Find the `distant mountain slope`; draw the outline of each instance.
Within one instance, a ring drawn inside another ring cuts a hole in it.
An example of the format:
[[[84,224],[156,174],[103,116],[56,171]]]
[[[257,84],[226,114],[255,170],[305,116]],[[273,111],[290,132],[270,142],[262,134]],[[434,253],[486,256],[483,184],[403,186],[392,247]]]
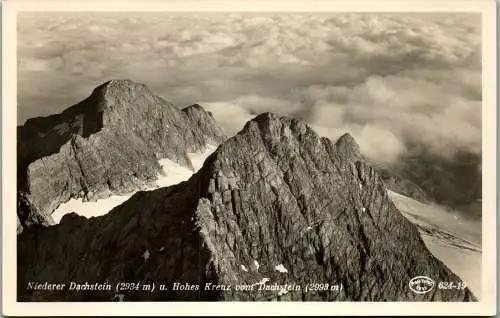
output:
[[[433,204],[425,204],[404,196],[400,194],[389,191],[389,196],[396,206],[403,214],[408,219],[417,226],[426,245],[433,254],[453,270],[467,284],[477,297],[481,297],[482,258],[481,247],[481,222],[466,219],[460,214],[446,211],[443,207]]]
[[[424,275],[436,282],[461,280],[431,254],[420,237],[418,229],[399,212],[389,198],[378,173],[360,159],[359,147],[350,135],[344,135],[334,144],[326,138],[321,138],[301,121],[265,113],[248,122],[240,133],[224,142],[205,162],[201,170],[187,181],[174,186],[146,192],[142,191],[104,216],[88,219],[72,214],[65,215],[58,225],[23,232],[18,237],[18,299],[24,301],[108,301],[117,296],[127,301],[142,300],[258,300],[455,301],[472,301],[476,299],[469,289],[433,289],[423,294],[416,294],[407,286],[412,278]],[[114,291],[70,292],[26,290],[29,281],[124,282],[161,282],[170,287],[174,282],[201,284],[201,290],[165,291],[158,288],[153,292],[129,291],[118,294]],[[302,286],[301,290],[283,290],[237,291],[234,286],[242,284],[253,287],[290,284]],[[309,283],[341,285],[343,289],[322,291],[305,290]],[[232,285],[231,290],[205,290],[205,283]]]
[[[391,173],[401,175],[405,180],[410,181],[415,184],[425,192],[430,200],[439,204],[445,205],[455,210],[459,210],[463,215],[470,219],[480,220],[482,215],[482,181],[481,154],[473,153],[461,150],[449,158],[445,158],[422,147],[417,145],[410,145],[411,151],[400,158],[400,162],[391,167]]]
[[[59,205],[73,198],[81,198],[89,200],[125,193],[142,188],[156,179],[161,170],[158,159],[167,158],[184,166],[191,167],[187,153],[203,151],[207,144],[217,145],[227,138],[215,122],[212,116],[197,104],[180,110],[161,98],[152,94],[145,85],[126,80],[114,80],[105,83],[95,89],[87,99],[69,108],[60,114],[47,117],[31,119],[18,129],[18,190],[26,194],[30,201],[50,223],[49,216]],[[23,226],[29,225],[22,214],[18,213],[19,223]]]
[[[387,189],[389,189],[397,193],[399,193],[411,198],[417,200],[421,202],[429,202],[430,198],[428,194],[417,185],[413,182],[403,177],[395,172],[388,169],[380,167],[376,167],[377,171],[380,175]]]

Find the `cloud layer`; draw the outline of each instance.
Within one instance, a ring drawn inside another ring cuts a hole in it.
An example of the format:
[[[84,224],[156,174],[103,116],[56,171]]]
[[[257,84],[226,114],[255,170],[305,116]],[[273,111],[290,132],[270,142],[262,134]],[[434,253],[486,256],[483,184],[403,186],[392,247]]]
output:
[[[423,145],[433,152],[449,157],[460,149],[479,154],[481,150],[481,42],[480,16],[473,14],[362,14],[342,13],[320,14],[264,14],[70,13],[24,13],[19,16],[18,35],[18,122],[22,123],[26,118],[58,112],[84,98],[100,83],[115,78],[129,78],[149,85],[154,92],[181,106],[194,103],[205,105],[229,134],[235,133],[255,114],[267,111],[304,118],[321,134],[334,139],[346,131],[353,134],[368,157],[382,163],[394,162],[415,144]]]

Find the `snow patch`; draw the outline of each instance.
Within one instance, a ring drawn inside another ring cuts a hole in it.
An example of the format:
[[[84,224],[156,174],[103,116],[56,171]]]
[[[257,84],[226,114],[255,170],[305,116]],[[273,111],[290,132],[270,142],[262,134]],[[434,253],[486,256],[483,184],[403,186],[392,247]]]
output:
[[[55,223],[59,223],[64,215],[72,212],[90,218],[105,215],[115,207],[123,203],[131,197],[136,191],[123,195],[115,195],[95,201],[85,202],[81,199],[72,199],[60,205],[51,215]],[[155,183],[155,187],[142,190],[152,190],[156,188],[171,186],[187,180],[197,171],[201,168],[206,158],[215,151],[217,147],[212,145],[207,145],[205,151],[198,153],[189,153],[188,156],[192,163],[194,170],[182,166],[168,159],[160,159],[159,163],[163,170],[164,174],[159,176]]]
[[[260,266],[257,260],[254,260],[253,263],[253,268],[257,271],[258,271]]]
[[[143,254],[144,261],[146,261],[150,258],[150,254],[149,250],[146,250]]]
[[[180,182],[188,180],[192,175],[202,167],[204,162],[208,156],[216,150],[216,147],[211,145],[207,145],[207,149],[203,152],[199,153],[195,153],[187,154],[193,166],[194,171],[186,167],[184,167],[176,163],[169,159],[160,159],[159,163],[162,168],[165,175],[161,177],[160,175],[155,184],[159,187],[164,187],[180,183]]]
[[[242,265],[240,265],[241,269],[246,272],[248,272],[248,268],[247,270],[246,266]]]
[[[55,223],[59,223],[63,216],[68,213],[75,212],[76,214],[84,216],[88,218],[93,217],[100,216],[105,214],[115,207],[121,204],[130,198],[132,194],[128,195],[124,195],[120,196],[116,195],[103,199],[97,201],[83,202],[82,199],[71,199],[65,203],[61,204],[51,215]]]
[[[288,270],[282,265],[284,264],[280,264],[276,266],[275,265],[275,270],[276,270],[282,273],[288,273]]]
[[[159,176],[155,183],[158,188],[165,187],[176,184],[189,179],[193,173],[193,171],[186,167],[184,167],[176,163],[169,159],[161,159],[158,161],[164,173],[165,174]]]

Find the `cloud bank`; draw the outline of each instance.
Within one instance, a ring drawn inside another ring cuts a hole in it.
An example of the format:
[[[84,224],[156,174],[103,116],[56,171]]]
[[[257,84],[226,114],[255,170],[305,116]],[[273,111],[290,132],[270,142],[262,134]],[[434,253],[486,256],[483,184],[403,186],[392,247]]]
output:
[[[334,139],[348,131],[358,140],[364,153],[371,159],[381,163],[391,163],[412,149],[413,145],[422,145],[431,151],[445,157],[463,151],[481,154],[481,41],[480,16],[475,14],[364,14],[342,13],[320,14],[256,14],[102,13],[22,13],[18,19],[18,123],[22,124],[27,118],[59,112],[89,95],[95,86],[110,79],[127,78],[147,84],[153,91],[180,106],[199,103],[212,111],[220,125],[230,134],[237,132],[255,114],[267,111],[298,117],[308,121],[320,134]]]

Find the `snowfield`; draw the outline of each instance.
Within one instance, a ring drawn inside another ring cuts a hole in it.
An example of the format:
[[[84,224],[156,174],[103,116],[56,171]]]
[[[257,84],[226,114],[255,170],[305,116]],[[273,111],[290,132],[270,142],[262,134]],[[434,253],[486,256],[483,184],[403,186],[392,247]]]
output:
[[[51,215],[55,223],[58,224],[64,215],[73,212],[88,218],[103,215],[109,212],[110,210],[128,200],[135,192],[132,192],[126,195],[116,195],[95,201],[83,202],[82,199],[71,199],[67,202],[60,205]],[[156,182],[156,188],[171,186],[187,180],[197,171],[201,168],[206,158],[216,150],[216,146],[211,145],[207,145],[205,151],[198,153],[190,153],[188,156],[192,163],[194,170],[188,168],[180,165],[168,159],[160,159],[159,163],[163,170],[165,175],[159,176]],[[146,190],[153,190],[151,189],[143,189]]]
[[[464,219],[458,214],[446,210],[444,207],[432,204],[425,204],[391,191],[388,191],[389,197],[404,216],[418,227],[422,238],[429,250],[449,268],[464,281],[477,298],[481,299],[481,267],[482,263],[481,240],[481,221],[473,221]]]

